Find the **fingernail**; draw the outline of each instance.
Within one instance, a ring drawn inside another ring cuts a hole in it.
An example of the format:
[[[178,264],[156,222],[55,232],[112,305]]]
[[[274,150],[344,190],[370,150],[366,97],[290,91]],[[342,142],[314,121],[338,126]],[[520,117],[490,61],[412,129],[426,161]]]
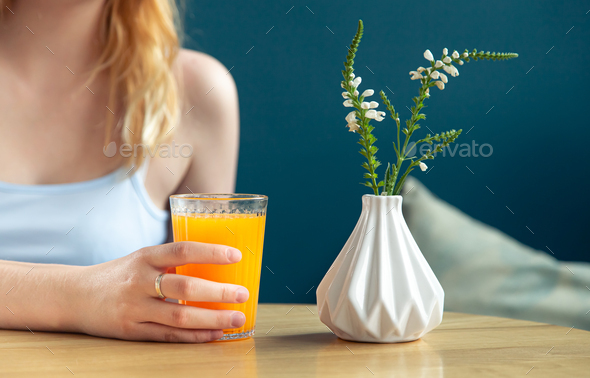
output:
[[[226,255],[228,260],[232,262],[237,262],[241,260],[242,255],[240,251],[238,249],[234,248],[228,248],[226,251]]]
[[[245,287],[244,289],[243,287],[236,290],[236,301],[240,303],[246,302],[249,297],[249,292]]]
[[[238,328],[242,326],[245,323],[246,319],[245,315],[241,312],[235,311],[231,316],[230,320],[230,324],[232,328]]]

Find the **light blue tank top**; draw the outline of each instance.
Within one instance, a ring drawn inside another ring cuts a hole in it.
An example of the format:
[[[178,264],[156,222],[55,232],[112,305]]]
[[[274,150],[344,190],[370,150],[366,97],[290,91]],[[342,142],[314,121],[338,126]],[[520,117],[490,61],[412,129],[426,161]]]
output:
[[[166,241],[169,215],[167,211],[157,208],[149,196],[143,184],[148,164],[147,160],[139,169],[134,169],[130,172],[124,167],[97,179],[74,183],[43,185],[23,185],[0,182],[0,259],[39,263],[53,263],[75,265],[89,265],[101,263],[124,256],[143,247],[161,244]]]

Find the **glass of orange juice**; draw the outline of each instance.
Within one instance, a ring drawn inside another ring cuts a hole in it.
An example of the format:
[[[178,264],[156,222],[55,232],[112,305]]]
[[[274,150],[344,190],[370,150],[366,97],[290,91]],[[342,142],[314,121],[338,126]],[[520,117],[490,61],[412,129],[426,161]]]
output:
[[[188,264],[176,268],[176,273],[222,283],[230,283],[246,287],[249,292],[249,299],[244,303],[237,304],[210,302],[195,302],[180,300],[181,304],[211,309],[237,310],[245,313],[246,321],[242,327],[233,329],[224,329],[224,336],[219,340],[231,340],[247,338],[254,335],[258,300],[267,204],[269,198],[263,195],[245,194],[222,194],[200,193],[170,196],[170,202],[174,241],[191,241],[226,245],[239,249],[242,254],[241,262],[226,265],[208,264]]]

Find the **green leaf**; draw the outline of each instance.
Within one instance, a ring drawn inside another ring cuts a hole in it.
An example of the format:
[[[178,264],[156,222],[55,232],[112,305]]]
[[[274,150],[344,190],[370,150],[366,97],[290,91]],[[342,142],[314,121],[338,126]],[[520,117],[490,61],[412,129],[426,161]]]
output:
[[[389,183],[390,177],[390,164],[388,161],[387,167],[385,173],[385,178],[384,180],[386,184],[385,187],[386,192],[388,189],[387,183]]]

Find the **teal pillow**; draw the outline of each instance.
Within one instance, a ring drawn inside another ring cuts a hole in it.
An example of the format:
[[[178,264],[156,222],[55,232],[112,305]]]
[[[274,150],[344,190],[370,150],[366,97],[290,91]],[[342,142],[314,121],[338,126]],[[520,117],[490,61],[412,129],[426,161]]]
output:
[[[445,290],[445,310],[529,320],[582,329],[590,330],[590,264],[578,262],[562,262],[547,253],[526,246],[498,230],[472,218],[434,195],[417,179],[409,176],[403,188],[404,199],[402,208],[407,223],[419,247]]]

